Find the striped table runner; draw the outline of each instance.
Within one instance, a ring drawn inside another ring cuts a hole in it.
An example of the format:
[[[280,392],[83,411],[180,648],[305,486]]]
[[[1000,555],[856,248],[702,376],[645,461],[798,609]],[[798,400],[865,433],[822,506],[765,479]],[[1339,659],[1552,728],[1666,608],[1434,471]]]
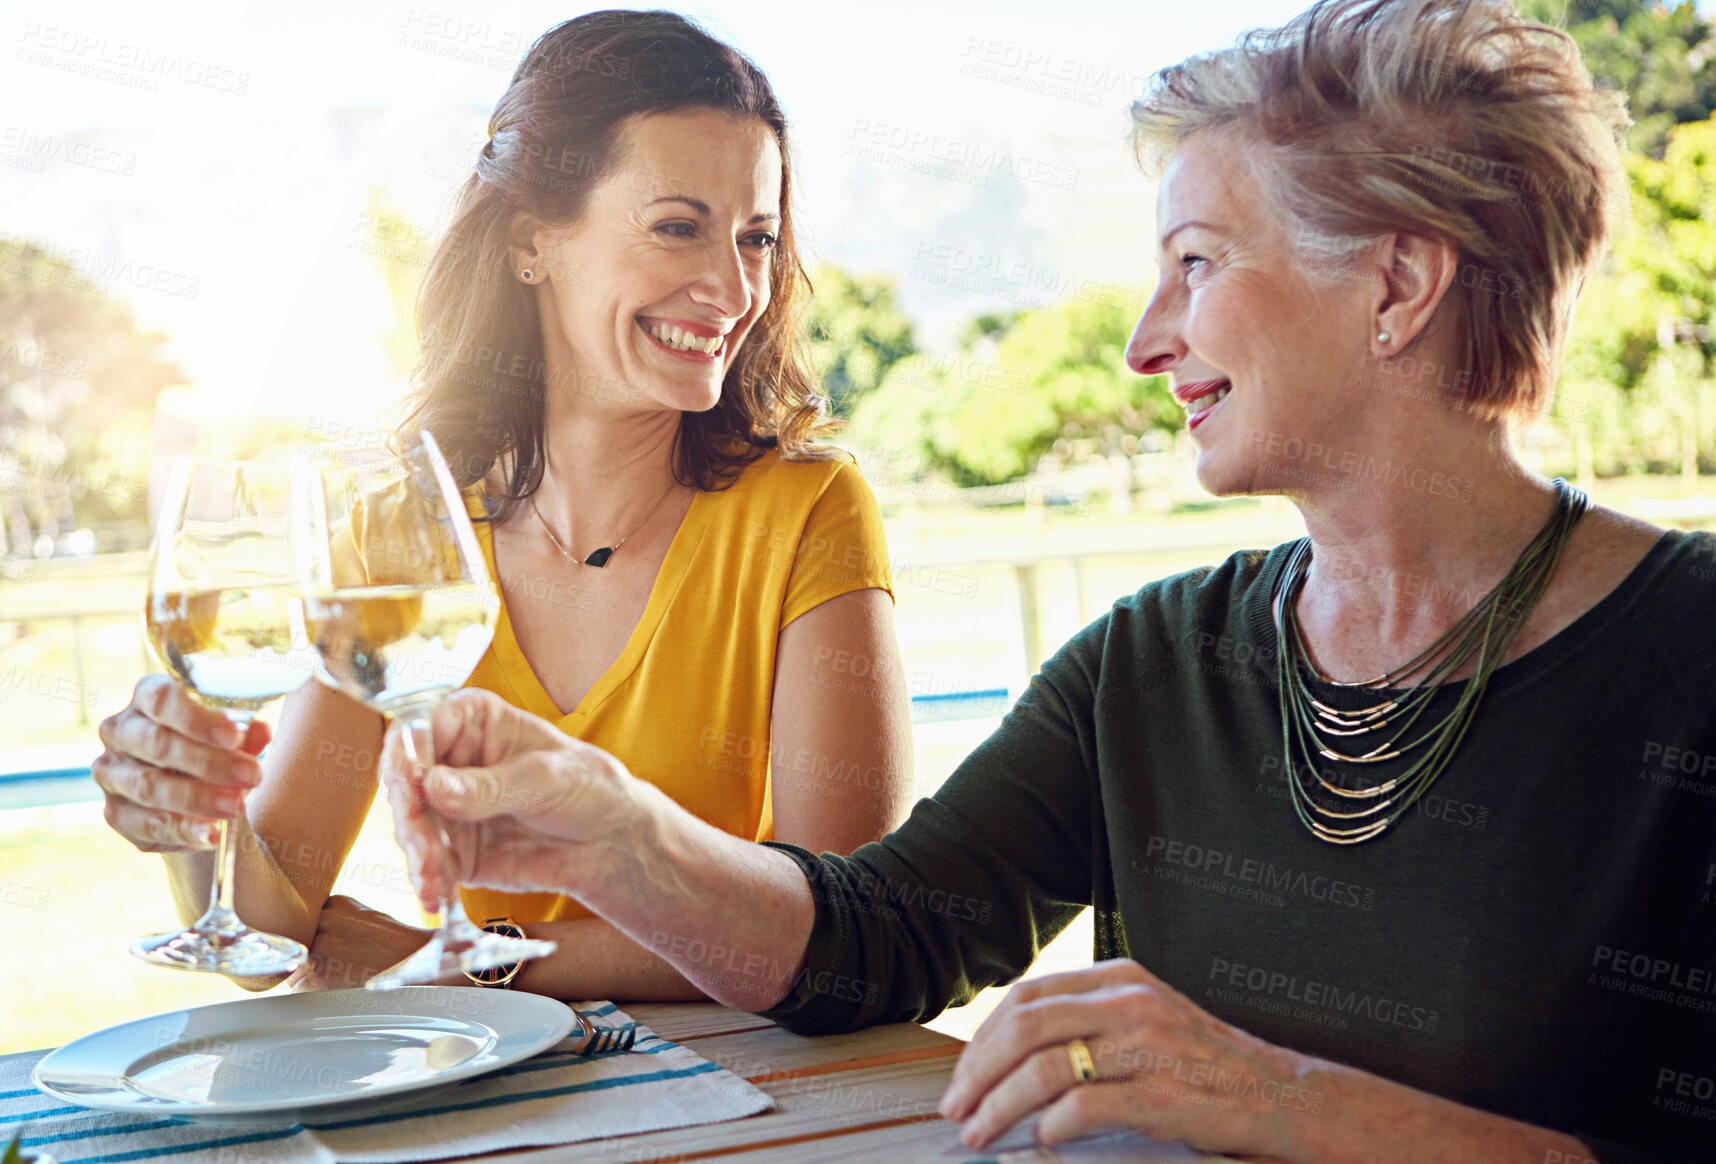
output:
[[[731,1120],[765,1111],[773,1102],[767,1094],[713,1062],[643,1027],[632,1052],[591,1056],[576,1055],[571,1039],[521,1063],[437,1092],[411,1105],[313,1127],[200,1124],[179,1119],[149,1119],[73,1107],[32,1087],[29,1072],[45,1052],[0,1059],[0,1145],[22,1128],[24,1149],[47,1153],[65,1164],[131,1161],[167,1157],[193,1164],[202,1161],[255,1164],[275,1161],[360,1164],[437,1160],[521,1147],[553,1145]],[[578,1012],[609,1027],[631,1020],[609,1002]]]

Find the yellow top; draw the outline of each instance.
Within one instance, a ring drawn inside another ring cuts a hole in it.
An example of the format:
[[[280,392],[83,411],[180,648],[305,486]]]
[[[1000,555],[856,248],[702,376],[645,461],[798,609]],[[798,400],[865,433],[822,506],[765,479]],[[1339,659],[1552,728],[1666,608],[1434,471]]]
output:
[[[821,461],[785,461],[771,450],[748,467],[728,490],[697,493],[668,551],[643,615],[623,651],[570,714],[561,714],[523,655],[503,605],[491,646],[467,684],[485,689],[618,757],[635,776],[650,781],[698,817],[734,835],[761,841],[773,838],[769,777],[770,729],[778,636],[784,626],[825,601],[858,589],[879,588],[893,595],[883,526],[875,499],[850,456]],[[473,921],[508,915],[522,924],[592,916],[570,897],[549,893],[513,894],[464,887],[463,902]],[[495,564],[490,527],[481,521],[477,526],[491,573]]]

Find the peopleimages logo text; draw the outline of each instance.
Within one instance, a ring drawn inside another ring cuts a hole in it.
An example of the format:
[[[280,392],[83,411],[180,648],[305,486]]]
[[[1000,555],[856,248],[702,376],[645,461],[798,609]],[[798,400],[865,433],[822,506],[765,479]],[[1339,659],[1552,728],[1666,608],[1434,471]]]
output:
[[[1282,893],[1291,893],[1335,904],[1368,910],[1374,907],[1375,890],[1342,880],[1291,868],[1282,869],[1271,863],[1212,848],[1152,835],[1147,841],[1145,859],[1158,858],[1166,863],[1245,882]]]
[[[1211,987],[1229,987],[1331,1013],[1369,1018],[1377,1022],[1429,1033],[1435,1033],[1439,1022],[1438,1011],[1412,1004],[1285,973],[1214,958],[1209,975]]]

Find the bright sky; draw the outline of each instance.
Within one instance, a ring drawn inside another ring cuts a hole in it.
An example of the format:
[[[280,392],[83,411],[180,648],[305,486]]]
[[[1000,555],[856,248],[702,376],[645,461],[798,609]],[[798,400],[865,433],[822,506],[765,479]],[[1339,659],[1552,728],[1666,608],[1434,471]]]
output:
[[[584,8],[536,3],[302,3],[288,6],[5,0],[0,19],[0,233],[41,241],[132,301],[141,319],[167,332],[205,407],[364,422],[399,391],[379,340],[391,308],[367,247],[377,244],[362,209],[378,188],[429,228],[480,146],[488,113],[530,40]],[[1090,0],[1031,2],[728,0],[680,8],[751,55],[772,78],[794,125],[801,178],[800,217],[814,251],[854,268],[893,272],[926,344],[944,346],[963,319],[981,312],[1044,304],[1070,289],[1142,283],[1151,276],[1152,195],[1122,146],[1126,104],[1150,72],[1194,51],[1226,45],[1244,28],[1284,22],[1303,6],[1301,0],[1223,0],[1215,4]]]

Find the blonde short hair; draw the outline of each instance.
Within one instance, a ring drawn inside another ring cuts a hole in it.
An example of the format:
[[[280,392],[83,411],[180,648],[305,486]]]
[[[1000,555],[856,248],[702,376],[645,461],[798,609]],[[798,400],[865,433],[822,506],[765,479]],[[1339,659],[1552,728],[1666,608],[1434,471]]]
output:
[[[1460,267],[1438,313],[1453,312],[1463,358],[1459,403],[1490,418],[1538,413],[1548,406],[1575,297],[1609,240],[1612,214],[1628,205],[1618,146],[1627,123],[1622,97],[1594,87],[1576,46],[1564,33],[1525,21],[1507,0],[1322,0],[1282,28],[1250,31],[1232,48],[1195,56],[1159,72],[1132,108],[1134,146],[1146,170],[1157,170],[1190,135],[1212,129],[1235,133],[1251,152],[1267,196],[1286,222],[1309,272],[1334,277],[1366,244],[1396,230],[1448,242],[1457,250]]]

